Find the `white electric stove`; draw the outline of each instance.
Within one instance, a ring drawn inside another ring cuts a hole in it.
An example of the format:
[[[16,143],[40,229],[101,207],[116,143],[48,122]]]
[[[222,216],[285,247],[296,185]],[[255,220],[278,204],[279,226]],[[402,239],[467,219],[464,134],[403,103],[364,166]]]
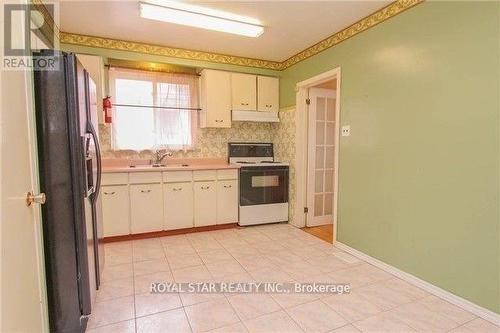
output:
[[[274,160],[274,152],[272,143],[229,143],[229,162],[234,163],[241,164],[240,172],[239,189],[240,196],[239,199],[239,224],[242,226],[281,222],[288,221],[288,209],[289,205],[288,201],[289,189],[289,167],[288,163],[278,162]]]

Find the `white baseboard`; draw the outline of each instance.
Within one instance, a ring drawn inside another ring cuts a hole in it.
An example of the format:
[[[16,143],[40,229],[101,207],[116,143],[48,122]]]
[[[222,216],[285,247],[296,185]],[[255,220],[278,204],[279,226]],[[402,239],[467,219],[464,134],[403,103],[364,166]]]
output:
[[[500,325],[500,315],[492,311],[482,307],[467,300],[451,293],[432,284],[394,267],[353,248],[338,241],[335,244],[336,247],[357,257],[407,282],[428,292],[480,317],[496,325]]]

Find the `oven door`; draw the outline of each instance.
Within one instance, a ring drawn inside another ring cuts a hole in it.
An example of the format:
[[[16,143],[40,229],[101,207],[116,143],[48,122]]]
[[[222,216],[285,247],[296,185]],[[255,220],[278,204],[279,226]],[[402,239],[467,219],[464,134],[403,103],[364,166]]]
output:
[[[267,204],[284,203],[288,202],[288,194],[289,170],[288,166],[263,166],[261,167],[242,167],[240,170],[240,206],[247,206]]]

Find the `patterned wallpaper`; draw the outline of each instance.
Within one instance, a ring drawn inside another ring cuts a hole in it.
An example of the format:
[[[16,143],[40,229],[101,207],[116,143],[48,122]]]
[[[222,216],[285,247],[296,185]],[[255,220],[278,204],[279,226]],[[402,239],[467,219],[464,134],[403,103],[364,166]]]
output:
[[[289,222],[293,221],[294,214],[293,214],[296,202],[296,191],[295,168],[295,107],[290,108],[282,109],[279,113],[280,119],[280,123],[276,123],[272,124],[273,131],[272,140],[274,144],[275,154],[275,159],[279,161],[290,163],[290,174],[289,205]]]
[[[196,148],[192,150],[174,152],[174,157],[181,158],[227,158],[227,146],[228,142],[272,142],[272,125],[267,123],[234,122],[231,128],[224,129],[208,128],[201,128],[197,130]],[[103,158],[149,159],[151,158],[151,151],[141,151],[141,152],[129,150],[113,151],[111,148],[111,138],[110,127],[105,125],[100,125],[100,131],[99,135],[103,152]]]
[[[276,160],[290,163],[290,170],[289,215],[290,221],[292,221],[296,198],[295,165],[295,107],[283,109],[279,112],[280,119],[280,123],[268,123],[234,122],[231,129],[222,129],[208,128],[198,129],[196,149],[192,150],[174,152],[174,157],[179,158],[227,158],[227,146],[228,142],[273,142],[275,146],[275,156]],[[103,158],[108,159],[116,158],[137,159],[151,159],[151,151],[133,151],[129,150],[115,151],[111,150],[111,138],[110,127],[105,125],[100,125],[99,130],[99,134]]]

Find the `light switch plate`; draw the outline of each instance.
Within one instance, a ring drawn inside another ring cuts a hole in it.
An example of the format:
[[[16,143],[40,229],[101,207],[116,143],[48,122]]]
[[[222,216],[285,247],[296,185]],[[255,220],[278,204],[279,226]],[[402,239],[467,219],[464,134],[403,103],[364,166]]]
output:
[[[350,125],[346,125],[341,127],[341,135],[344,136],[350,136]]]

